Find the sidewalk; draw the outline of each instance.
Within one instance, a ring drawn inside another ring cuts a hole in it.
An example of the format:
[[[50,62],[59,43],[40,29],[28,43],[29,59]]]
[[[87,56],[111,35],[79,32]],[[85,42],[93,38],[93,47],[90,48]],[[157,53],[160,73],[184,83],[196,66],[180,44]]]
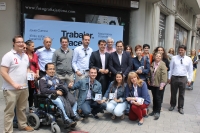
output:
[[[111,120],[111,115],[107,113],[103,114],[98,114],[100,117],[99,121],[92,118],[88,119],[78,123],[75,129],[76,130],[88,131],[90,133],[200,133],[200,91],[199,87],[200,83],[200,65],[198,65],[199,69],[197,71],[197,75],[196,80],[194,84],[194,90],[186,90],[185,95],[184,115],[179,114],[177,110],[177,108],[173,111],[171,112],[167,110],[170,106],[169,101],[170,103],[170,89],[169,85],[166,87],[163,104],[161,115],[159,119],[155,121],[150,115],[147,119],[146,117],[144,123],[142,126],[138,126],[136,122],[129,121],[128,117],[126,115],[125,120],[121,120],[118,118],[115,120]],[[0,109],[1,107],[0,114],[0,126],[0,130],[3,131],[3,126],[4,128],[3,121],[3,111],[5,107],[4,100],[3,101],[2,90],[0,93]],[[50,126],[41,126],[40,129],[33,132],[31,133],[51,133],[51,131]],[[17,130],[19,129],[14,129],[14,133],[27,133],[23,131],[21,131]],[[62,133],[66,133],[70,131],[62,128],[61,127]],[[152,109],[152,105],[150,105],[150,112]],[[62,127],[62,125],[59,126]],[[150,94],[151,96],[151,91]]]

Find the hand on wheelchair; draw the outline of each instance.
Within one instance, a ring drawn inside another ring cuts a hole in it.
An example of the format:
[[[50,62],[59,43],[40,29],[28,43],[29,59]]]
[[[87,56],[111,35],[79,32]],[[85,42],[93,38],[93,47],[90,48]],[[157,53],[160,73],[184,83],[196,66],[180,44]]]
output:
[[[60,90],[55,91],[58,93],[56,94],[62,96],[63,94],[64,93]]]

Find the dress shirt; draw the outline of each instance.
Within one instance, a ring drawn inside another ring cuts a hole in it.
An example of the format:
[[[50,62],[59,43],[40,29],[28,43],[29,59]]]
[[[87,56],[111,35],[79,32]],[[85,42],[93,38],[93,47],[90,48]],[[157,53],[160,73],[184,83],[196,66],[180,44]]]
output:
[[[38,61],[40,69],[40,70],[45,71],[45,65],[48,63],[52,62],[52,58],[53,54],[55,51],[55,49],[51,48],[48,50],[44,47],[40,49],[39,49],[34,53],[36,53],[38,57]]]
[[[105,69],[105,53],[98,52],[100,53],[100,56],[102,65],[102,69]]]
[[[86,50],[83,46],[83,45],[80,46],[75,48],[74,50],[72,62],[72,66],[75,72],[78,70],[80,71],[89,70],[89,62],[92,51],[93,52],[92,48],[88,47]]]
[[[113,47],[110,51],[106,46],[105,51],[106,52],[110,54],[116,51],[115,47],[114,49]]]
[[[117,53],[119,60],[121,66],[122,57],[123,52],[123,50],[121,54],[119,54]]]
[[[134,86],[133,84],[134,92],[134,96],[137,97],[138,97],[138,95],[137,86]]]
[[[169,78],[170,80],[171,76],[187,76],[188,74],[188,81],[191,81],[193,77],[193,64],[191,58],[187,56],[182,57],[179,55],[175,55],[177,56],[173,56],[171,61],[170,64]],[[181,58],[182,60],[182,65],[181,62]]]

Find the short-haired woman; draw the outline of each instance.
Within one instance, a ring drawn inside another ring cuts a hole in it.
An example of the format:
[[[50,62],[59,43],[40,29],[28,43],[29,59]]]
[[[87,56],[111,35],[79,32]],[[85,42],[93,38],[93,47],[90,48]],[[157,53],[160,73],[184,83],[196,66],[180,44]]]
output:
[[[160,53],[154,53],[154,60],[152,64],[151,63],[150,72],[150,79],[148,83],[151,91],[152,91],[153,101],[153,111],[148,115],[152,116],[156,117],[154,118],[155,120],[159,119],[160,115],[162,101],[162,97],[164,92],[164,88],[167,82],[167,68],[165,64],[162,60],[162,54]]]
[[[126,83],[124,83],[124,81],[123,74],[121,73],[117,73],[115,77],[114,81],[111,82],[103,98],[103,100],[111,100],[107,103],[106,110],[109,112],[113,114],[113,117],[112,115],[111,119],[115,119],[116,115],[118,117],[121,117],[121,119],[124,119],[124,111],[127,107],[127,102],[125,98],[124,92],[125,92]]]
[[[127,85],[125,91],[126,98],[127,100],[131,105],[129,115],[129,119],[134,121],[137,120],[139,121],[138,124],[140,126],[142,125],[144,121],[143,117],[147,115],[147,107],[149,106],[150,102],[150,97],[148,92],[148,88],[147,87],[146,82],[145,82],[139,78],[139,76],[134,72],[130,72],[128,76]]]

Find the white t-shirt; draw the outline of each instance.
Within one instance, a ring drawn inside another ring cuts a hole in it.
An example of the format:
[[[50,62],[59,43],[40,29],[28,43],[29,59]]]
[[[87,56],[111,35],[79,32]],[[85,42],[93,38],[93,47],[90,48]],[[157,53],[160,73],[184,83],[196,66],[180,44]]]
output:
[[[22,56],[18,55],[15,50],[12,49],[12,50],[5,54],[2,59],[1,66],[7,67],[9,68],[8,73],[8,74],[13,81],[18,84],[22,85],[24,89],[27,88],[28,88],[27,79],[27,69],[29,66],[29,61],[28,56],[24,53],[22,53]],[[4,90],[16,90],[13,86],[3,79],[3,83],[2,88]]]

